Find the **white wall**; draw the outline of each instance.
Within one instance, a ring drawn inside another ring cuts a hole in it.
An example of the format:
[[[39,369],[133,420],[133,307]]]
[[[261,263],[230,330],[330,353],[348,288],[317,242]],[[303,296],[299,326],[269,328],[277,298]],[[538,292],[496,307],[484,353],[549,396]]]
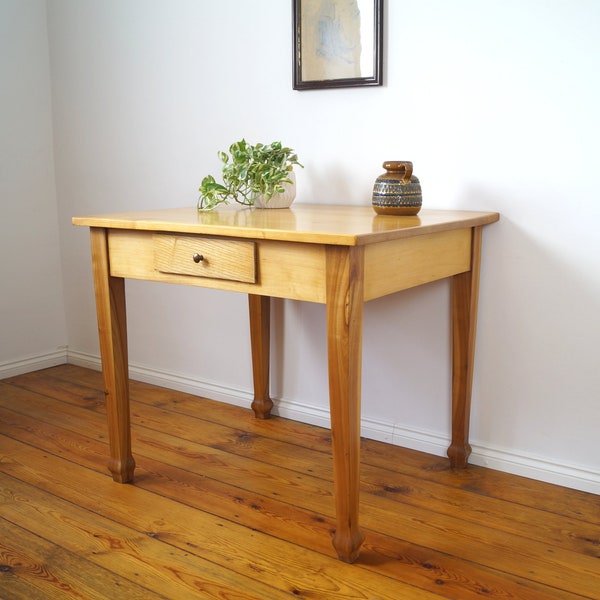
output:
[[[411,159],[422,182],[425,207],[498,210],[502,221],[485,229],[472,426],[473,462],[600,493],[600,362],[598,358],[600,274],[598,150],[600,91],[600,4],[592,0],[386,1],[385,87],[297,92],[291,89],[291,2],[278,0],[164,1],[48,0],[53,91],[56,165],[70,360],[97,365],[98,352],[87,231],[69,226],[71,215],[195,204],[200,178],[218,169],[217,150],[244,136],[253,142],[279,139],[297,149],[306,168],[298,173],[299,202],[369,204],[373,182],[386,159]],[[365,317],[363,404],[365,434],[443,455],[449,438],[449,284],[440,282],[368,304]],[[131,364],[133,376],[248,404],[251,384],[245,296],[131,281],[128,290]],[[277,301],[274,307],[274,338],[278,348],[273,367],[273,389],[280,413],[322,424],[328,416],[323,306]]]
[[[0,378],[40,367],[64,362],[66,358],[66,330],[59,246],[53,155],[51,96],[45,2],[38,0],[0,0],[0,313]]]

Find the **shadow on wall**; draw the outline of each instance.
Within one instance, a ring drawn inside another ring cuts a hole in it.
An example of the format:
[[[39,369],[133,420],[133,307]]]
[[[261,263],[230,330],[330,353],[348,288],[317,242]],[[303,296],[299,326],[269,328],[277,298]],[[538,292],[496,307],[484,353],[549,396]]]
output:
[[[365,418],[388,424],[391,429],[394,423],[417,423],[420,428],[449,430],[450,402],[450,380],[449,286],[447,282],[439,281],[368,302],[365,306],[363,334],[363,406],[362,413]],[[325,306],[317,304],[275,299],[272,305],[272,393],[276,405],[278,398],[284,398],[293,403],[299,402],[325,411],[329,409],[328,390],[326,315]]]
[[[581,464],[599,459],[589,432],[600,429],[600,408],[592,390],[600,390],[600,370],[597,358],[597,342],[600,338],[600,323],[597,317],[600,294],[578,260],[582,248],[565,245],[565,228],[559,218],[536,219],[533,211],[525,212],[519,221],[501,211],[501,221],[484,232],[475,371],[471,428],[473,444],[502,449],[508,448],[537,456],[556,458],[557,462]],[[506,201],[488,202],[483,205],[506,206]],[[478,193],[479,202],[490,195]]]

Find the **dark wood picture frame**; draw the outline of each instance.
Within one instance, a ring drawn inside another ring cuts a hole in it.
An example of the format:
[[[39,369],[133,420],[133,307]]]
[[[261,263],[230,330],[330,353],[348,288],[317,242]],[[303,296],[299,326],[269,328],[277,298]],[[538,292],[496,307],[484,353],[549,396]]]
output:
[[[293,89],[299,90],[382,85],[383,59],[383,0],[293,0]]]

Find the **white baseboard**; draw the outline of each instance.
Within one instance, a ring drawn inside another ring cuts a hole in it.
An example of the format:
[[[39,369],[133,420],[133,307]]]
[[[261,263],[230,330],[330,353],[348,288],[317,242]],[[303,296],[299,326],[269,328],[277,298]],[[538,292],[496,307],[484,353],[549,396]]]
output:
[[[494,447],[480,443],[476,440],[471,439],[472,453],[469,458],[469,463],[532,479],[600,495],[600,472],[576,465],[561,463],[525,453],[516,453],[509,449]],[[409,429],[396,425],[370,422],[367,418],[362,420],[362,435],[366,437],[439,456],[446,457],[446,451],[451,441],[450,436],[446,437],[434,432]]]
[[[253,398],[252,392],[248,390],[226,387],[219,384],[182,375],[130,363],[129,372],[131,379],[195,395],[220,401],[238,406],[249,408]],[[99,357],[85,353],[69,351],[68,356],[68,363],[96,370],[101,370],[101,362]]]
[[[53,351],[25,357],[18,359],[0,363],[0,380],[26,373],[51,367],[66,363],[68,354],[66,346]]]
[[[600,472],[578,465],[562,463],[522,452],[516,453],[508,449],[488,447],[472,442],[472,454],[469,463],[549,483],[600,495]]]
[[[491,447],[473,440],[470,463],[509,473],[600,495],[600,473],[584,467],[557,462],[523,453],[516,453],[511,450]],[[156,385],[249,408],[252,400],[252,390],[230,388],[218,384],[158,370],[130,364],[130,376],[135,379]],[[365,438],[377,440],[443,457],[451,439],[435,432],[411,429],[392,423],[363,418],[360,431]],[[330,423],[328,410],[318,407],[283,399],[275,400],[273,413],[282,417],[328,428]],[[101,365],[99,357],[76,352],[68,351],[68,362],[100,371]]]

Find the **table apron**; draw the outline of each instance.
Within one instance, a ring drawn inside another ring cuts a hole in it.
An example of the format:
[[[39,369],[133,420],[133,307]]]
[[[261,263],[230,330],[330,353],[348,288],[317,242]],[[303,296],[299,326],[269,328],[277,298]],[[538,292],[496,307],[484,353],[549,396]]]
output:
[[[108,229],[109,268],[111,276],[217,289],[321,303],[326,303],[326,246],[322,244],[255,239],[256,249],[256,281],[252,282],[164,272],[156,268],[156,232],[124,229]],[[370,300],[470,270],[471,242],[471,227],[373,243],[360,248],[365,253],[364,284],[364,301]],[[221,238],[203,235],[198,240],[222,240],[236,241],[234,237]],[[240,241],[248,242],[247,238]]]
[[[308,244],[270,240],[252,240],[256,245],[256,281],[252,283],[233,280],[162,272],[155,267],[155,232],[134,230],[108,229],[108,238],[110,270],[111,276],[202,287],[284,298],[325,303],[325,246],[318,244]],[[239,241],[247,244],[249,239],[229,237],[222,238],[202,235],[196,237],[200,240],[208,240]],[[194,259],[190,252],[190,262]]]
[[[365,282],[364,297],[365,301],[468,271],[471,267],[471,228],[467,228],[428,234],[373,244],[365,246]]]

